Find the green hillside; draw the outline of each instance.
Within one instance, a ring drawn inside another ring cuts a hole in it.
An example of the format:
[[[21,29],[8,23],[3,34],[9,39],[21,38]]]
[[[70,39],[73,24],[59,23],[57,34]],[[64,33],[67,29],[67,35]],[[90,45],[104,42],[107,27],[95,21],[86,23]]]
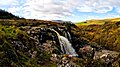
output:
[[[81,34],[81,36],[86,38],[87,39],[91,42],[95,42],[99,44],[100,45],[104,46],[105,48],[117,51],[120,51],[120,41],[119,43],[120,39],[119,38],[120,34],[119,36],[120,32],[119,34],[120,28],[120,18],[116,18],[112,19],[100,20],[93,20],[95,21],[92,20],[88,22],[87,20],[88,23],[82,23],[84,22],[75,25],[79,26],[80,29],[79,34]],[[97,23],[100,21],[101,24]],[[91,22],[93,23],[90,23]]]
[[[107,19],[95,20],[87,20],[83,22],[76,22],[77,27],[78,26],[85,25],[101,25],[105,23],[106,22],[110,22],[108,21],[113,22],[120,21],[120,18],[110,18],[112,19]]]

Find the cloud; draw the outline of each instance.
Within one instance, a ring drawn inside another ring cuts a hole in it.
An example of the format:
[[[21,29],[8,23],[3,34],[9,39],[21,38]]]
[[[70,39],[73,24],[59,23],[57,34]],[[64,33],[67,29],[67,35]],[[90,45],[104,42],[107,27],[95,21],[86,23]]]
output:
[[[91,9],[93,8],[85,5],[84,5],[80,7],[77,7],[77,9],[81,12],[92,12],[93,10]]]
[[[19,9],[18,7],[11,7],[13,8],[8,8],[8,12],[15,13],[20,10]]]
[[[84,0],[78,0],[80,1],[80,5],[78,5],[77,9],[81,12],[88,12],[101,13],[107,13],[113,10],[113,7],[116,11],[116,12],[120,13],[120,1],[118,0],[86,0],[82,1]]]
[[[9,0],[5,1],[7,0],[4,0],[0,1],[0,6],[2,6],[6,5],[10,6],[7,10],[13,13],[14,14],[22,16],[26,18],[30,18],[43,19],[58,19],[60,18],[74,16],[75,12],[77,11],[78,13],[85,12],[90,12],[94,13],[103,14],[107,13],[113,10],[113,8],[114,8],[116,12],[120,14],[120,1],[118,0]]]
[[[101,13],[106,13],[110,11],[112,11],[112,10],[114,6],[111,5],[112,2],[108,0],[107,1],[99,0],[83,0],[85,1],[81,0],[80,0],[81,2],[81,4],[76,8],[81,12],[88,12]]]
[[[0,2],[0,6],[11,5],[18,5],[19,2],[16,0],[1,0]]]
[[[59,18],[68,16],[72,16],[73,15],[72,12],[73,12],[71,6],[67,5],[66,1],[61,1],[63,0],[59,1],[61,0],[58,1],[54,0],[26,0],[28,1],[24,4],[24,8],[22,9],[24,9],[24,13],[28,13],[29,12],[30,13],[32,17],[39,18],[46,17],[50,17],[55,18],[53,17],[57,18],[55,17]],[[26,17],[28,17],[27,15]]]
[[[113,7],[106,5],[102,6],[98,6],[97,8],[94,8],[93,12],[100,13],[106,13],[110,11],[112,11]]]
[[[113,14],[106,14],[106,16],[97,16],[99,15],[93,16],[89,16],[85,17],[89,20],[94,19],[104,19],[116,17],[119,17],[119,15]]]

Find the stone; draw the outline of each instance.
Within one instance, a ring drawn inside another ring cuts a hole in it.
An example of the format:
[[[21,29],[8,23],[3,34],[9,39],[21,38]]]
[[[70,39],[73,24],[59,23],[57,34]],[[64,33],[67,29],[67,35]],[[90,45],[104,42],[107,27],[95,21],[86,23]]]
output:
[[[102,51],[97,51],[95,52],[93,60],[100,60],[104,63],[109,64],[107,63],[112,63],[117,60],[117,59],[119,56],[119,52],[107,50],[100,50]]]
[[[59,62],[59,58],[58,58],[57,54],[52,54],[52,57],[50,57],[50,61],[51,60],[55,62]]]
[[[79,49],[78,54],[83,58],[92,58],[94,54],[94,50],[91,46],[87,45],[89,46],[86,46],[82,48]]]
[[[36,57],[37,51],[33,51],[32,56],[30,57],[35,58]]]

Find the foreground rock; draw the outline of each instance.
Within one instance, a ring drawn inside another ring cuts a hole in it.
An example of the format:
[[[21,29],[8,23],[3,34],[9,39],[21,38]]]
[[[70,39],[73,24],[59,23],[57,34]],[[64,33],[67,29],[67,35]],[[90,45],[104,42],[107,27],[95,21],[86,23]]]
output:
[[[78,51],[80,57],[90,59],[92,59],[94,55],[94,49],[90,46],[84,46],[84,47],[79,49],[79,53]]]
[[[104,67],[118,67],[119,66],[119,52],[116,52],[116,51],[110,51],[110,50],[100,50],[100,51],[95,51],[95,53],[93,58],[93,62],[92,63],[93,65],[90,66],[96,67],[95,66],[99,66],[99,65]],[[95,66],[94,66],[95,65]]]
[[[56,64],[57,62],[56,67],[80,67],[80,65],[76,63],[79,61],[79,58],[70,56],[71,55],[64,54],[66,55],[62,55],[52,54],[52,58],[51,56],[50,60],[55,62]]]

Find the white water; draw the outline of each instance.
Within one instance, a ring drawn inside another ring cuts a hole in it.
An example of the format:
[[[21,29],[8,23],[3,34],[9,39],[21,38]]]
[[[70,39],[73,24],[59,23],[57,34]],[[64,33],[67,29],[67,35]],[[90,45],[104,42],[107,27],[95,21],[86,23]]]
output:
[[[64,30],[65,37],[69,39],[67,40],[71,40],[71,36],[69,32],[65,32]]]
[[[72,45],[68,40],[68,39],[62,36],[59,36],[61,49],[65,54],[68,54],[72,56],[78,56],[78,54],[77,54],[72,46]]]
[[[69,41],[68,39],[63,36],[61,36],[58,32],[53,29],[50,29],[53,31],[57,34],[60,44],[62,52],[65,54],[68,54],[72,56],[78,56],[78,54],[77,54],[72,46],[72,45]]]
[[[71,36],[69,32],[67,32],[69,40],[71,41]]]

